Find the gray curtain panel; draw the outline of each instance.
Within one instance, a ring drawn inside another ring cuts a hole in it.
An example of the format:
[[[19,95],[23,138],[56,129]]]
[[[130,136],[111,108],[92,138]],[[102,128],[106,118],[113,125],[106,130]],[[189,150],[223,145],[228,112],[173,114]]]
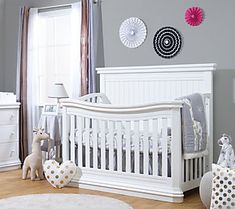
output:
[[[96,92],[96,67],[98,36],[98,29],[101,16],[100,11],[100,6],[101,6],[99,1],[95,4],[94,5],[93,0],[82,0],[82,10],[81,33],[81,94],[82,96],[89,93],[93,93]]]
[[[82,0],[82,10],[81,29],[81,96],[86,95],[88,92],[88,61],[89,57],[88,50],[88,43],[89,25],[88,21],[89,15],[89,4],[88,0]]]
[[[17,97],[17,101],[21,103],[20,107],[19,124],[19,137],[20,143],[19,147],[20,159],[23,162],[25,158],[28,154],[28,149],[27,128],[27,48],[28,30],[29,8],[24,7],[20,9],[19,19],[18,48],[17,72],[16,91]]]
[[[96,91],[96,70],[97,56],[98,32],[99,30],[98,29],[101,16],[99,7],[101,6],[99,2],[99,1],[95,4],[94,5],[93,0],[89,0],[89,45],[89,59],[88,82],[88,93],[95,93]]]

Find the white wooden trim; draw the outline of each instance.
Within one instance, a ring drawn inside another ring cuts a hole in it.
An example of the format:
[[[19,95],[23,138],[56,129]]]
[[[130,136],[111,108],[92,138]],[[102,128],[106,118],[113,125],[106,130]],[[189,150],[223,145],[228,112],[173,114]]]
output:
[[[2,103],[0,104],[0,108],[5,108],[3,109],[10,108],[19,108],[20,106],[20,102],[17,102],[13,103],[8,103],[6,104]]]
[[[135,73],[133,74],[140,73],[150,73],[154,72],[154,73],[158,72],[160,73],[165,72],[163,73],[176,72],[197,72],[210,71],[214,71],[216,67],[216,64],[214,63],[210,63],[206,64],[189,64],[175,65],[171,65],[151,66],[137,66],[131,67],[133,66],[121,67],[111,67],[97,68],[97,73],[100,74],[107,74],[111,73],[114,74],[118,74],[122,73],[126,74]]]
[[[159,177],[155,177],[141,174],[138,175],[128,174],[123,175],[123,173],[113,172],[108,171],[87,169],[83,169],[83,175],[79,181],[79,188],[90,188],[102,191],[114,192],[129,195],[158,200],[172,202],[179,202],[177,203],[183,202],[183,193],[181,189],[171,187],[172,180],[168,178]],[[77,178],[72,180],[73,184],[74,183],[78,182]]]

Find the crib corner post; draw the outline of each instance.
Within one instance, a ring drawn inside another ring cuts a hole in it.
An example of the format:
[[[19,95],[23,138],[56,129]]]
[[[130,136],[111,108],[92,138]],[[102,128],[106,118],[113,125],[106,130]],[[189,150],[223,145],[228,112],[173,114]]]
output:
[[[69,122],[67,112],[67,108],[65,107],[63,107],[62,118],[62,159],[63,161],[68,160],[69,160],[69,141],[68,137],[69,131],[69,124],[68,124]]]
[[[208,102],[206,107],[207,107],[206,111],[207,113],[208,133],[208,140],[207,142],[209,155],[208,157],[208,161],[206,169],[207,171],[211,171],[212,170],[213,156],[213,139],[214,141],[213,134],[213,94],[209,97],[207,98],[207,102]]]
[[[181,127],[181,107],[177,107],[172,110],[172,139],[171,150],[172,155],[171,162],[172,168],[171,166],[172,176],[172,183],[174,188],[179,191],[183,196],[182,189],[182,180],[183,172],[182,174],[183,168],[182,170],[183,163],[182,146]]]

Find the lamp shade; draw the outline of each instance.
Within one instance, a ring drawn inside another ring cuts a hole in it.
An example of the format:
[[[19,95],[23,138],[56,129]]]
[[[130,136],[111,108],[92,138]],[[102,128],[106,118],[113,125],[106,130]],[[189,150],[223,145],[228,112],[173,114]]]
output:
[[[49,98],[68,98],[68,95],[64,87],[63,83],[54,83],[49,90],[48,95]]]

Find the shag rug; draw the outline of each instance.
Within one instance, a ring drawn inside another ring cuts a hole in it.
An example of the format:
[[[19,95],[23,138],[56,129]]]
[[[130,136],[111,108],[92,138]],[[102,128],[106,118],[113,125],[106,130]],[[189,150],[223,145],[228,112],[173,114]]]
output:
[[[93,195],[71,194],[32,194],[34,195],[29,195],[13,197],[8,198],[0,200],[0,208],[3,209],[133,209],[132,207],[125,203],[119,200],[107,197]]]

